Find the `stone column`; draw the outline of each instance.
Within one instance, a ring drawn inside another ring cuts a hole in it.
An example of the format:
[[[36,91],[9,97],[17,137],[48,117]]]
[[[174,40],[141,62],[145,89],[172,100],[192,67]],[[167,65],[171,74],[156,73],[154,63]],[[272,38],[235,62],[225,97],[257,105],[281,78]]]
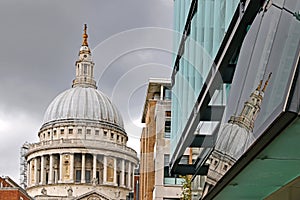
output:
[[[37,158],[34,158],[34,185],[38,185],[38,179],[37,181],[38,176],[37,165]]]
[[[63,154],[60,154],[59,161],[59,181],[57,182],[61,183],[62,182],[63,174],[62,175],[63,169]]]
[[[41,178],[40,182],[41,186],[43,184],[45,184],[45,157],[43,156],[41,156],[41,163],[40,168],[41,168],[40,172]]]
[[[30,173],[30,177],[28,178],[29,182],[29,185],[32,186],[33,184],[34,172],[32,170],[33,162],[32,158],[29,163],[30,168],[29,169]]]
[[[93,154],[93,173],[92,178],[95,179],[96,177],[97,162],[97,155],[95,154]]]
[[[163,98],[164,94],[164,87],[165,86],[161,85],[160,94],[160,100],[163,100],[164,96]]]
[[[124,183],[125,183],[124,179],[125,175],[125,161],[126,160],[122,159],[121,166],[121,173],[120,174],[121,178],[120,182],[120,186],[124,187]]]
[[[85,159],[85,155],[86,154],[82,153],[82,162],[81,177],[81,183],[85,183],[86,182],[85,177],[85,168],[86,164]]]
[[[103,169],[104,167],[103,172],[103,183],[106,183],[107,181],[107,158],[104,154],[103,161],[103,167],[104,165]]]
[[[130,188],[131,188],[131,175],[130,177],[131,171],[131,164],[129,161],[128,168],[128,182],[127,187]]]
[[[74,180],[74,154],[72,154],[74,153],[70,154],[70,182],[72,182],[73,184]]]
[[[27,187],[30,186],[30,173],[31,167],[30,169],[31,165],[30,167],[30,161],[28,161],[27,164],[27,181],[26,179],[27,183]]]
[[[49,178],[48,183],[51,184],[53,183],[53,154],[48,155],[50,156],[49,161]]]
[[[113,182],[116,186],[117,184],[117,159],[115,158],[113,158],[114,162],[114,180]]]
[[[53,140],[53,131],[52,129],[50,135],[50,139],[49,143],[52,144]]]
[[[54,179],[54,183],[57,184],[58,182],[59,176],[58,178],[59,174],[59,170],[57,169],[55,169],[54,172],[55,174]]]
[[[132,164],[132,179],[131,186],[133,190],[134,188],[134,174],[135,168],[133,162]]]

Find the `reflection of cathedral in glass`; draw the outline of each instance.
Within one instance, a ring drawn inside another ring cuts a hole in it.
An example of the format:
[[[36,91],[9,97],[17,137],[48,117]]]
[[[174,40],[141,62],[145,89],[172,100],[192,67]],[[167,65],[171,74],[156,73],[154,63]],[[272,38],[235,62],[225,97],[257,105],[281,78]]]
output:
[[[28,184],[26,189],[29,194],[37,199],[114,199],[118,198],[125,199],[128,192],[133,189],[134,175],[134,169],[138,161],[136,153],[134,150],[126,146],[128,138],[124,129],[122,117],[117,109],[106,95],[97,90],[96,83],[93,77],[94,65],[87,39],[88,38],[86,25],[85,26],[82,45],[79,52],[79,57],[75,64],[76,73],[76,77],[73,82],[72,88],[63,92],[56,97],[49,106],[44,116],[44,122],[38,133],[39,139],[39,143],[31,144],[26,155],[27,163]]]
[[[231,116],[228,122],[221,125],[217,140],[213,151],[210,157],[209,161],[210,163],[206,181],[203,195],[205,195],[219,180],[228,170],[239,158],[249,146],[253,143],[254,139],[253,133],[254,123],[260,110],[260,108],[264,95],[264,93],[268,84],[271,74],[270,74],[263,88],[261,90],[262,82],[261,80],[259,84],[255,91],[251,93],[250,97],[245,103],[242,111],[239,116]]]

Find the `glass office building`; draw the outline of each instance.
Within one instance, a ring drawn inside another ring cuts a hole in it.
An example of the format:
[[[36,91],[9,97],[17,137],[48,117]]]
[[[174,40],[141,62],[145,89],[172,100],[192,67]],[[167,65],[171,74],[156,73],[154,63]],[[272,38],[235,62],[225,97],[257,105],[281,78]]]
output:
[[[211,69],[215,66],[214,59],[220,47],[222,41],[228,28],[230,22],[238,5],[239,0],[212,0],[186,1],[174,0],[174,7],[175,11],[174,14],[175,21],[174,26],[176,32],[174,38],[175,49],[179,49],[178,55],[175,59],[175,68],[173,74],[173,101],[172,108],[173,112],[172,119],[175,123],[172,124],[172,153],[174,153],[176,144],[179,142],[181,134],[192,112],[200,92],[203,87]],[[214,103],[224,104],[226,100],[221,98],[226,98],[221,92],[215,94]],[[207,125],[202,126],[207,127]]]
[[[248,0],[240,1],[196,0],[189,2],[176,0],[175,5],[175,29],[183,35],[174,39],[178,54],[174,60],[174,67],[172,77],[173,90],[172,121],[172,156],[170,164],[172,173],[198,175],[207,175],[207,160],[214,148],[215,141],[221,124],[227,122],[231,116],[237,116],[241,111],[245,102],[261,80],[266,80],[269,74],[273,73],[268,86],[265,92],[259,115],[254,125],[253,134],[256,140],[245,152],[207,195],[203,199],[286,199],[284,195],[297,196],[296,191],[286,189],[299,183],[298,177],[299,171],[295,166],[299,166],[300,154],[297,147],[300,141],[299,121],[300,101],[299,63],[300,43],[300,2],[296,0],[272,0],[260,1]],[[181,165],[180,160],[185,150],[190,147],[202,148],[199,154],[191,165]],[[260,177],[265,177],[262,181]]]

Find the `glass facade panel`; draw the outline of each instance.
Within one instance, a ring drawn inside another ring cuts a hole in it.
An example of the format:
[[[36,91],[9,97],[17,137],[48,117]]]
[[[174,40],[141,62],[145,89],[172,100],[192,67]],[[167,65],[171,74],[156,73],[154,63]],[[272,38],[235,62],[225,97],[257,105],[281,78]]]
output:
[[[179,62],[179,70],[175,77],[175,83],[172,89],[173,90],[172,97],[172,110],[174,113],[172,116],[171,141],[171,153],[173,154],[180,137],[190,115],[191,115],[193,107],[210,70],[217,52],[227,29],[239,2],[238,0],[198,0],[197,7],[197,11],[192,19],[190,29],[190,34],[185,41],[184,52]],[[183,34],[182,19],[187,15],[182,15],[180,10],[177,6],[183,3],[185,9],[190,7],[183,1],[175,0],[175,30]],[[175,41],[174,43],[175,53],[178,49],[178,45],[180,41],[181,37],[175,36]]]
[[[164,178],[164,184],[171,185],[175,185],[175,178]]]
[[[185,180],[181,178],[177,178],[165,177],[164,180],[164,184],[167,185],[182,185],[184,181]]]
[[[300,33],[300,23],[289,13],[285,11],[282,11],[278,28],[273,44],[270,55],[268,58],[268,62],[267,64],[270,69],[269,69],[273,74],[269,87],[264,100],[265,104],[262,108],[261,113],[256,123],[258,129],[270,116],[277,107],[282,107],[285,102],[286,97],[289,85],[287,85],[293,72],[296,60],[298,56],[299,51]]]
[[[270,4],[273,3],[277,5],[278,6],[283,7],[285,0],[274,0],[270,1]]]
[[[211,95],[209,106],[226,105],[225,113],[222,117],[222,123],[227,123],[231,116],[241,116],[230,121],[236,125],[225,124],[224,129],[220,128],[219,134],[226,133],[224,137],[220,136],[218,141],[227,141],[219,160],[213,160],[211,165],[220,166],[221,176],[225,174],[232,165],[222,163],[231,150],[238,150],[237,154],[232,154],[233,163],[243,154],[256,138],[260,136],[279,116],[286,109],[287,97],[291,87],[291,81],[297,71],[296,65],[299,59],[300,45],[300,22],[293,13],[298,12],[300,8],[300,0],[273,0],[266,9],[258,11],[252,24],[243,24],[242,28],[247,26],[247,34],[243,41],[236,39],[240,44],[235,44],[238,52],[229,64],[236,64],[232,85],[223,85]],[[179,61],[179,66],[174,80],[172,110],[171,147],[172,156],[176,147],[182,143],[187,146],[190,138],[181,138],[182,131],[187,125],[188,118],[193,112],[193,107],[212,66],[212,61],[220,47],[221,42],[231,20],[239,1],[211,0],[198,0],[197,11],[191,22],[190,33],[184,43],[184,53]],[[221,125],[218,121],[211,121],[199,122],[195,134],[210,134]],[[263,94],[257,92],[252,94],[259,96],[249,98],[252,92],[254,92],[261,80],[264,80],[260,92],[268,78],[269,74],[273,74]],[[210,150],[218,150],[203,147],[203,151],[199,151],[200,164],[212,155]],[[177,182],[176,178],[165,176],[164,182],[171,185]],[[182,156],[183,147],[176,156],[172,157],[178,159],[177,155]],[[243,140],[242,134],[246,135]],[[241,20],[243,15],[239,15]],[[258,103],[262,99],[262,104]],[[209,184],[212,188],[214,184]],[[214,115],[213,111],[209,114]],[[241,42],[242,46],[239,52]],[[243,111],[243,115],[239,114]]]
[[[164,184],[169,185],[182,185],[182,184],[184,180],[185,179],[179,178],[176,176],[170,176],[169,173],[169,167],[170,155],[168,154],[164,154]]]
[[[269,74],[273,73],[264,94],[264,98],[257,118],[254,125],[253,135],[257,138],[284,109],[285,102],[290,85],[289,83],[294,72],[297,57],[299,53],[300,36],[300,24],[292,14],[275,6],[271,6],[265,13],[262,12],[257,15],[247,34],[242,47],[233,81],[232,88],[228,103],[225,122],[233,115],[237,116],[241,112],[245,102],[258,85],[261,79],[265,82]]]
[[[237,115],[241,110],[245,102],[248,98],[251,93],[257,86],[264,73],[268,59],[266,58],[269,56],[275,34],[279,19],[280,11],[277,9],[271,8],[265,13],[260,12],[255,19],[253,23],[246,36],[245,41],[242,47],[239,58],[235,75],[233,81],[231,93],[229,99],[235,99],[235,101],[229,101],[228,104],[227,121],[232,114]],[[267,18],[273,18],[273,21],[267,20],[262,20]]]
[[[183,155],[179,164],[188,164],[189,160],[189,156],[187,155]]]
[[[284,7],[289,10],[293,13],[298,12],[300,12],[300,1],[298,0],[285,0]]]

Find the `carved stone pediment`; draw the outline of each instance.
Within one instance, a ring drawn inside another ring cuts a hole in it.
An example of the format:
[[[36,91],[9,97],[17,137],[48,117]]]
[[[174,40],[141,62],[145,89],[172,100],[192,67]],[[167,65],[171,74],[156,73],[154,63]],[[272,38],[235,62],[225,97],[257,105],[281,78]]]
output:
[[[93,195],[89,197],[88,196],[87,200],[102,200],[102,198],[97,195]]]
[[[76,198],[75,200],[112,200],[112,199],[108,197],[103,194],[102,194],[97,191],[91,191],[91,192],[84,194]]]

